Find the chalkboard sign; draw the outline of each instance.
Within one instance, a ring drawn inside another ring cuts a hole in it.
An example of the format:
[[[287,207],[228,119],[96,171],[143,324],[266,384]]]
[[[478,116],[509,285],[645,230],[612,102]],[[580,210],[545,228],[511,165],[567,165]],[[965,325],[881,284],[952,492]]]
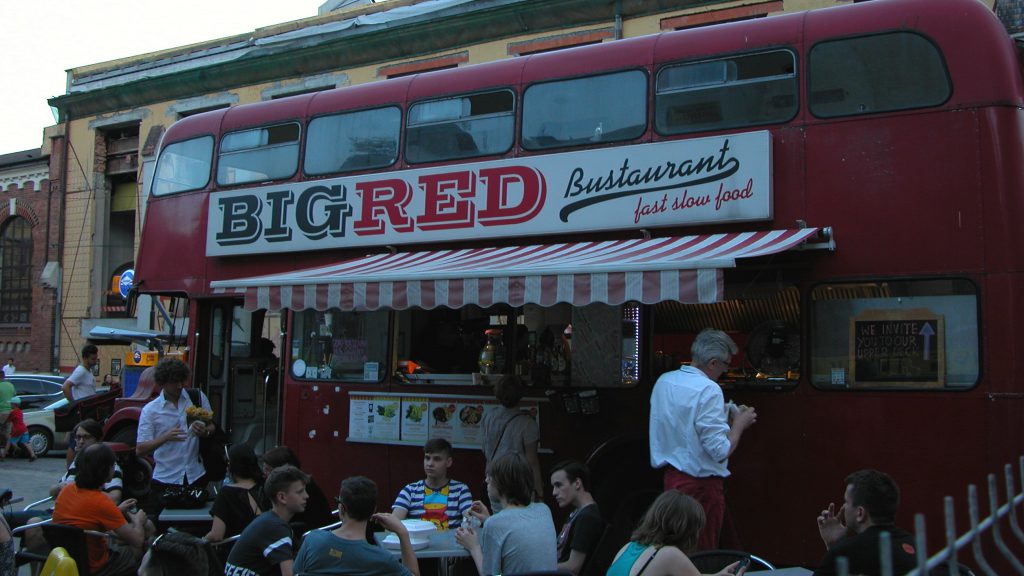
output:
[[[926,309],[905,310],[868,310],[850,319],[850,361],[853,385],[876,386],[922,386],[943,387],[945,374],[944,327],[943,316]]]

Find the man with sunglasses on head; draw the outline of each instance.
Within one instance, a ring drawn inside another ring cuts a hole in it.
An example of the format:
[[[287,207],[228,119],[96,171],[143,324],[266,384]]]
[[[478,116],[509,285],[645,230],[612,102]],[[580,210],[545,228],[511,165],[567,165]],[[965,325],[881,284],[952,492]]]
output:
[[[757,415],[753,408],[727,405],[717,380],[728,370],[732,358],[738,351],[736,344],[728,335],[719,330],[705,329],[696,338],[691,348],[692,364],[664,374],[657,381],[651,395],[649,429],[651,463],[654,468],[664,468],[664,490],[676,490],[694,497],[704,507],[706,522],[698,543],[698,550],[717,549],[725,512],[724,478],[729,475],[728,458],[736,449],[745,430],[756,421]]]

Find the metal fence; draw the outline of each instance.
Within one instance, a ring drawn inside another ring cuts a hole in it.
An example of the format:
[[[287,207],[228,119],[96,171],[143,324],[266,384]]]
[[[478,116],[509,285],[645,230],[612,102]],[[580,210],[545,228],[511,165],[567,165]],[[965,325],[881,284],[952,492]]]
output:
[[[990,576],[1000,576],[983,553],[983,544],[990,539],[1000,558],[994,558],[995,564],[1008,566],[1017,574],[1024,576],[1024,534],[1017,516],[1017,510],[1024,501],[1024,455],[1018,461],[1018,472],[1023,487],[1019,492],[1015,486],[1015,477],[1012,465],[1006,464],[1004,468],[1004,503],[1000,505],[999,484],[996,474],[989,474],[987,480],[988,516],[981,518],[978,488],[973,484],[968,486],[967,494],[969,529],[958,537],[954,509],[954,497],[948,496],[944,498],[946,546],[929,557],[926,546],[925,516],[919,513],[915,517],[915,536],[918,567],[906,576],[956,576],[978,574]],[[893,570],[890,535],[883,532],[880,539],[881,576],[895,576]],[[837,563],[838,576],[849,576],[847,558],[838,558]],[[960,562],[961,551],[969,547],[972,558],[966,562],[970,567]]]

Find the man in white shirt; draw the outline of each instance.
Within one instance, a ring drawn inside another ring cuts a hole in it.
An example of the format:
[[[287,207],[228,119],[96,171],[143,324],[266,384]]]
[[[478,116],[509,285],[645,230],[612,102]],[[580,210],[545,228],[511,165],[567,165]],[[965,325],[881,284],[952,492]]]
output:
[[[13,358],[9,358],[8,363],[3,366],[2,370],[5,378],[15,374],[16,370]]]
[[[662,375],[655,384],[650,401],[651,409],[649,425],[651,463],[654,468],[665,467],[664,484],[666,490],[676,490],[694,497],[704,507],[706,522],[698,543],[698,550],[716,549],[724,517],[725,507],[723,479],[729,475],[727,459],[736,449],[744,431],[757,420],[754,408],[744,407],[731,410],[725,404],[723,394],[717,381],[728,369],[732,357],[739,351],[734,341],[722,331],[706,329],[697,336],[691,348],[692,364]]]
[[[87,344],[81,350],[81,362],[63,384],[62,389],[65,396],[69,401],[74,401],[96,394],[95,379],[91,370],[99,363],[98,349],[95,345]]]
[[[202,488],[205,483],[205,470],[199,458],[199,438],[212,436],[214,424],[197,420],[187,424],[186,409],[194,404],[188,395],[182,390],[190,375],[189,368],[178,358],[163,358],[157,365],[154,372],[155,383],[162,388],[162,393],[143,407],[139,420],[136,451],[140,457],[153,454],[154,466],[150,495],[145,508],[148,516],[158,517],[163,507],[162,496],[169,487]],[[210,410],[209,399],[200,390],[199,395],[202,409]]]

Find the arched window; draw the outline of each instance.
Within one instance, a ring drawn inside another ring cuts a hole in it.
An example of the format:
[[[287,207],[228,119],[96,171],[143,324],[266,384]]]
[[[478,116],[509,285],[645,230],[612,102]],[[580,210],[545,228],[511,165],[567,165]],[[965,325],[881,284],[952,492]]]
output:
[[[0,234],[0,323],[19,323],[26,324],[30,322],[31,304],[32,246],[31,226],[28,221],[22,217],[14,216],[4,222]]]

